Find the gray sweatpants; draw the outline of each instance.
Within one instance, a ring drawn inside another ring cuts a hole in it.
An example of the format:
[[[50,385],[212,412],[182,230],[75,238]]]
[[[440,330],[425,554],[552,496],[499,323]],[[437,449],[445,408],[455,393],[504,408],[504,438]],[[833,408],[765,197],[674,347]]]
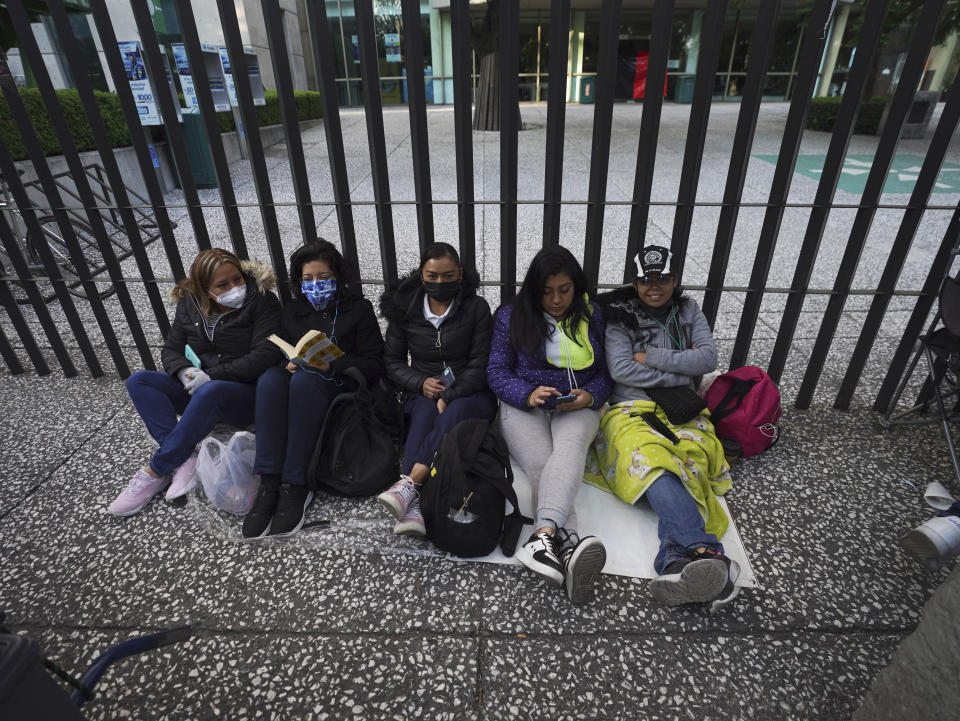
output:
[[[586,453],[597,432],[602,415],[601,411],[586,408],[567,412],[539,409],[521,410],[501,401],[499,419],[511,455],[529,478],[535,493],[533,500],[536,510],[534,529],[545,527],[564,528],[574,532],[578,523],[573,505],[583,478]]]

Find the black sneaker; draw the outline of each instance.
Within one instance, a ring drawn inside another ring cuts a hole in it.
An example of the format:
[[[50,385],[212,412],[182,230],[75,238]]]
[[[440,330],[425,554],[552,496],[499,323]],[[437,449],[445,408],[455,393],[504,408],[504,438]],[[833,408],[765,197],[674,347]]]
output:
[[[693,552],[686,558],[675,561],[665,568],[663,573],[650,582],[650,591],[655,600],[670,606],[674,606],[689,603],[702,603],[711,602],[711,611],[716,611],[735,597],[738,592],[735,582],[740,573],[739,565],[721,553],[710,549],[699,552]]]
[[[256,498],[251,509],[244,518],[242,529],[243,538],[259,538],[268,535],[271,529],[271,521],[277,506],[279,487],[279,478],[275,477],[272,479],[261,477],[261,481]]]
[[[559,587],[563,585],[564,577],[563,566],[559,558],[557,540],[554,536],[543,531],[530,536],[526,543],[517,548],[515,555],[522,563],[542,577],[551,585]]]
[[[308,490],[306,486],[286,483],[281,483],[279,487],[279,496],[271,527],[271,536],[285,536],[293,534],[301,528],[304,522],[305,512],[313,498],[313,492]]]
[[[559,529],[558,533],[564,536],[561,557],[567,593],[572,603],[577,604],[591,600],[594,594],[594,582],[601,573],[606,561],[606,550],[601,541],[595,536],[588,536],[581,539],[574,533],[567,532],[566,529]]]

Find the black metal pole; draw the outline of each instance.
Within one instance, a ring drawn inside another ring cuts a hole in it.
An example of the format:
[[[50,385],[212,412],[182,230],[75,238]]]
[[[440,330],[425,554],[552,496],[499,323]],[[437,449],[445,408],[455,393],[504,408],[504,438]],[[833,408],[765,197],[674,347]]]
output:
[[[500,257],[501,303],[510,302],[516,295],[517,209],[518,175],[518,139],[520,118],[518,104],[519,42],[519,3],[515,0],[502,0],[499,15],[500,101],[499,105],[500,169]]]
[[[434,241],[434,227],[426,103],[424,68],[423,39],[420,24],[421,20],[420,5],[417,0],[402,0],[404,39],[404,56],[408,94],[408,107],[411,136],[411,144],[419,245],[421,252]]]
[[[549,89],[547,115],[546,144],[544,158],[545,167],[543,231],[543,247],[558,245],[560,232],[564,138],[568,53],[568,38],[571,0],[551,0],[550,29]]]
[[[473,180],[472,115],[471,42],[471,28],[468,2],[452,2],[450,6],[452,42],[454,113],[459,239],[461,262],[468,267],[475,267],[476,261],[474,186]]]

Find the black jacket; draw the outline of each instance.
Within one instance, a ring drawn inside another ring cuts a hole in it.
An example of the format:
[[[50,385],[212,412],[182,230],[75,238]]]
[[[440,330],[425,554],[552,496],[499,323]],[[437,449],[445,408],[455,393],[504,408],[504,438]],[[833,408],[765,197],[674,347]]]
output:
[[[454,384],[440,394],[446,403],[487,389],[486,368],[492,331],[492,318],[488,303],[475,293],[480,280],[475,271],[464,270],[463,290],[453,300],[448,316],[437,330],[423,315],[424,292],[418,270],[391,284],[380,300],[381,315],[388,320],[385,347],[385,363],[388,376],[407,394],[420,394],[423,382],[429,377],[440,377],[445,367],[451,367],[455,376]]]
[[[345,368],[354,367],[361,371],[370,387],[377,383],[384,371],[383,356],[383,338],[372,304],[358,293],[331,300],[323,310],[317,310],[309,301],[301,296],[283,307],[280,336],[294,346],[308,330],[319,330],[332,339],[344,352],[344,356],[331,362],[331,373],[336,376],[343,373]]]
[[[281,310],[277,297],[269,290],[274,281],[272,270],[260,264],[245,261],[242,268],[246,283],[246,294],[242,307],[224,315],[215,326],[213,342],[209,340],[205,331],[199,305],[192,296],[183,297],[177,303],[175,316],[161,352],[162,365],[168,374],[175,377],[180,370],[192,366],[184,354],[184,346],[188,343],[201,359],[201,367],[211,379],[253,383],[269,367],[276,364],[282,356],[280,350],[266,338],[279,330]]]

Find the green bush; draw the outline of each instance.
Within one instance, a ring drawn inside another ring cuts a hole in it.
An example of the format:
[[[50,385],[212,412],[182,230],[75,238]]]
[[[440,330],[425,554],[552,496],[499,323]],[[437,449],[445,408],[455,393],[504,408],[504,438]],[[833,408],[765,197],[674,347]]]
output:
[[[78,150],[82,152],[95,149],[93,133],[76,90],[57,90],[57,94],[60,110]],[[20,97],[45,155],[59,155],[62,151],[39,91],[35,88],[20,88]],[[131,144],[130,129],[126,124],[117,94],[93,91],[112,147],[125,147]],[[7,102],[1,102],[0,107],[0,136],[15,160],[23,160],[29,157]],[[294,96],[296,103],[298,120],[319,119],[323,116],[319,93],[311,91],[295,91]],[[259,127],[282,123],[277,91],[267,89],[265,93],[266,105],[255,108]],[[221,133],[236,130],[232,111],[216,113]],[[153,141],[164,141],[163,127],[159,126],[149,128]]]
[[[806,129],[824,131],[831,131],[835,124],[842,98],[838,97],[829,97],[827,98],[814,98],[811,102],[811,106],[806,123]],[[878,134],[880,121],[887,99],[883,97],[874,97],[862,102],[859,111],[854,127],[854,133],[873,135]]]

